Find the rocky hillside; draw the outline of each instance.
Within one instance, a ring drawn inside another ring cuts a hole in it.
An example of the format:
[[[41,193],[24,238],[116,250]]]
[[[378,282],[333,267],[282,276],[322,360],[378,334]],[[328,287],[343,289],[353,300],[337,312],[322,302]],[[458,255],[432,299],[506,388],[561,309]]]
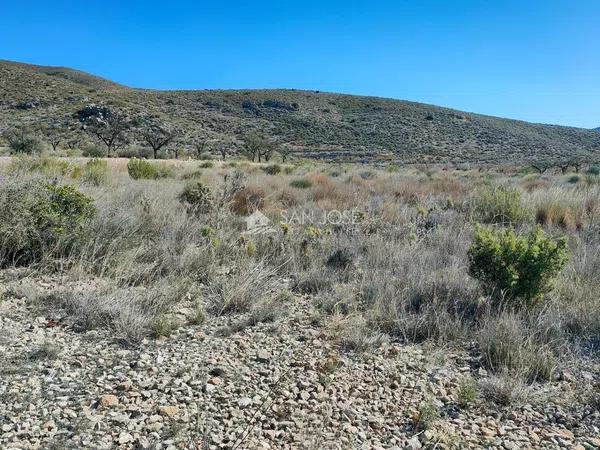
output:
[[[76,111],[89,104],[103,104],[130,115],[153,114],[185,130],[186,139],[191,142],[209,138],[231,141],[234,146],[246,134],[255,131],[292,145],[304,155],[323,158],[364,159],[385,159],[406,162],[434,162],[521,163],[544,160],[562,160],[580,155],[587,160],[596,160],[600,152],[600,135],[592,130],[537,124],[480,115],[424,104],[388,99],[294,90],[237,90],[159,91],[129,88],[76,70],[0,61],[0,130],[21,123],[42,121],[54,118],[72,118]]]

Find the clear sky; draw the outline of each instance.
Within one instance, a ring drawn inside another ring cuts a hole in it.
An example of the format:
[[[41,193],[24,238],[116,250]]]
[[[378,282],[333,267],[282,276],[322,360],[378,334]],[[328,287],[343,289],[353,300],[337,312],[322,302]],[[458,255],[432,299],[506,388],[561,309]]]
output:
[[[463,110],[532,121],[588,127],[600,126],[600,0],[419,0],[221,1],[128,1],[124,0],[60,1],[0,0],[0,58],[45,65],[60,65],[81,69],[133,87],[171,89],[238,88],[298,88],[398,98],[452,107]]]

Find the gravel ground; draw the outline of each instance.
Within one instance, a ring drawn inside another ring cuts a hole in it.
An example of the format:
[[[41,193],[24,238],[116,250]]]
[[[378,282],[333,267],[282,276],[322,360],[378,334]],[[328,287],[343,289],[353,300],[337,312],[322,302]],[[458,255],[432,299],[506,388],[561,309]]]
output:
[[[165,338],[147,340],[136,346],[124,347],[106,330],[78,332],[59,313],[42,315],[24,300],[5,295],[0,304],[0,449],[76,449],[142,448],[165,449],[195,448],[284,449],[496,448],[556,448],[583,449],[600,448],[600,415],[596,404],[582,400],[583,393],[598,380],[597,364],[564,372],[558,381],[533,388],[528,401],[514,406],[497,406],[481,398],[465,406],[459,395],[461,383],[468,375],[482,383],[488,375],[466,353],[449,349],[435,350],[431,347],[385,344],[376,350],[361,354],[341,352],[327,336],[327,325],[315,323],[311,302],[305,298],[295,298],[287,316],[275,323],[261,324],[231,333],[231,318],[211,318],[200,326],[184,325]]]

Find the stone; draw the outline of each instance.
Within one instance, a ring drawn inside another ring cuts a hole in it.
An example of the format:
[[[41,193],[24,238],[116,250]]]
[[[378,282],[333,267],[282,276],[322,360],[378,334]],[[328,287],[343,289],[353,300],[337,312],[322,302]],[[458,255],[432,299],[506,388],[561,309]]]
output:
[[[417,436],[413,436],[408,442],[406,446],[406,450],[418,450],[422,448],[422,445]]]
[[[160,406],[158,409],[161,414],[166,416],[171,417],[175,415],[179,412],[179,406],[170,405],[168,406]]]
[[[118,443],[122,445],[131,442],[133,442],[134,438],[133,437],[130,433],[126,432],[121,432],[119,435],[118,439]]]
[[[259,350],[258,354],[257,355],[257,360],[264,363],[269,362],[271,357],[271,354],[265,350]]]
[[[105,408],[114,407],[118,405],[119,404],[119,400],[115,395],[111,394],[105,394],[100,397],[99,401],[99,405]]]
[[[253,400],[248,397],[243,397],[239,399],[238,400],[238,405],[243,408],[249,406],[254,402],[251,401]]]

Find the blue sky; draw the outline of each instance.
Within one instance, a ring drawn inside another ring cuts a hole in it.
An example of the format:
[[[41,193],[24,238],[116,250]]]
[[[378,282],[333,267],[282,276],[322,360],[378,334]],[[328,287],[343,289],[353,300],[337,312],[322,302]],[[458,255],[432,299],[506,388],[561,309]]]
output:
[[[600,0],[443,1],[439,0],[353,1],[175,1],[165,2],[104,0],[99,2],[0,0],[0,58],[40,64],[68,66],[85,70],[134,87],[169,89],[241,88],[295,88],[391,97],[447,106],[463,110],[539,122],[588,127],[600,126]]]

